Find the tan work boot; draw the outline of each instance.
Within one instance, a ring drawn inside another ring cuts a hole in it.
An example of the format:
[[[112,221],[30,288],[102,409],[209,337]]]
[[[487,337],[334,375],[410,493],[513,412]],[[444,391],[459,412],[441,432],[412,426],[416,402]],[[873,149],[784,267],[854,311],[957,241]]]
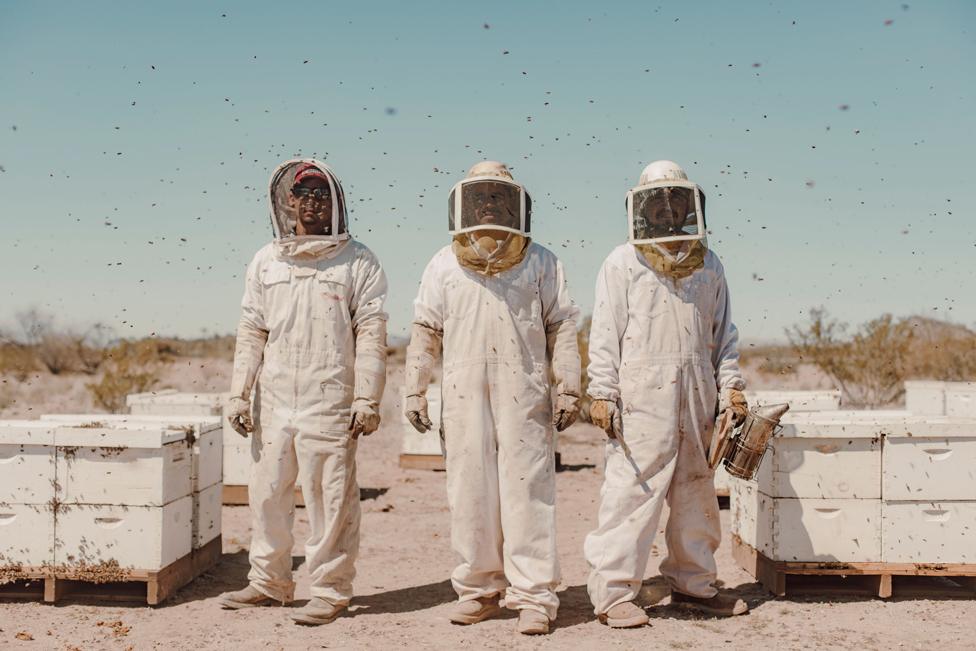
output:
[[[269,597],[249,584],[249,585],[242,589],[237,591],[223,593],[219,597],[219,603],[223,609],[240,609],[274,605],[280,603],[276,600]]]
[[[346,605],[342,604],[335,604],[324,598],[320,597],[312,597],[305,605],[293,612],[290,616],[293,621],[298,624],[313,626],[327,624],[333,621],[346,609]]]
[[[468,625],[478,623],[486,619],[497,616],[501,611],[499,604],[499,596],[497,594],[459,602],[456,606],[450,617],[450,621],[455,624]]]
[[[644,609],[640,607],[632,601],[617,604],[613,606],[605,613],[599,615],[598,618],[600,622],[614,628],[628,628],[645,626],[649,623],[649,619]]]
[[[748,611],[748,604],[743,600],[735,597],[723,595],[719,593],[710,598],[705,598],[688,595],[672,590],[671,595],[671,604],[681,607],[695,610],[714,616],[726,617],[744,614]]]
[[[547,615],[536,610],[524,608],[519,611],[517,630],[520,634],[531,635],[539,635],[548,634],[550,629],[550,621]]]

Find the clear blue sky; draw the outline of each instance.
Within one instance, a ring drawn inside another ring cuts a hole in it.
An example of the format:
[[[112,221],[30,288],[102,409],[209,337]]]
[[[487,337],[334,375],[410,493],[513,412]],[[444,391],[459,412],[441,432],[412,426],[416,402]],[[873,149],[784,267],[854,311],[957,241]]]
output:
[[[266,205],[267,176],[282,159],[298,155],[323,157],[338,171],[352,205],[352,231],[379,255],[390,278],[391,334],[406,333],[419,276],[431,255],[446,241],[447,190],[477,159],[505,160],[535,196],[534,239],[556,251],[568,268],[572,293],[586,313],[592,307],[594,277],[605,255],[626,237],[623,197],[647,162],[664,157],[680,162],[708,194],[709,243],[725,261],[741,336],[750,341],[781,340],[783,327],[806,318],[807,308],[823,304],[835,316],[856,324],[885,312],[920,313],[976,325],[976,188],[973,150],[976,143],[976,2],[826,2],[508,3],[3,3],[0,8],[0,201],[1,324],[10,326],[14,313],[32,305],[54,312],[65,325],[107,321],[122,335],[228,333],[237,325],[244,267],[271,234]]]

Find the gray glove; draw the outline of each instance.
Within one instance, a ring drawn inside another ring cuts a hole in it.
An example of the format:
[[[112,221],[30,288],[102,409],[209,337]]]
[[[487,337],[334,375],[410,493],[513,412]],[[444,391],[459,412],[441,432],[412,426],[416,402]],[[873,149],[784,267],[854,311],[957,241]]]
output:
[[[553,411],[552,424],[558,432],[563,431],[575,422],[579,413],[579,397],[574,395],[564,393],[557,396]]]
[[[251,405],[249,401],[239,397],[232,397],[228,404],[228,420],[231,426],[237,433],[246,438],[254,429],[251,413]]]
[[[428,404],[426,398],[420,395],[411,395],[405,397],[404,407],[404,411],[407,418],[417,431],[423,433],[429,431],[433,425],[428,416]]]
[[[357,399],[353,401],[351,410],[352,414],[349,429],[352,433],[352,438],[356,439],[361,435],[367,436],[374,432],[378,429],[380,422],[380,416],[375,407],[367,399]]]

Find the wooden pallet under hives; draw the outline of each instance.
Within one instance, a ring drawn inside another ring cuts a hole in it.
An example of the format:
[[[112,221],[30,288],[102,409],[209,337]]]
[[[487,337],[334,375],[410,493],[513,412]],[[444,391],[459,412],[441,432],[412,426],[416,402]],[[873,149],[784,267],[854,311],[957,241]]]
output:
[[[815,562],[773,561],[733,534],[732,539],[732,553],[738,564],[757,579],[770,592],[777,597],[796,592],[821,595],[867,594],[888,599],[895,592],[916,596],[976,598],[976,564],[857,562]],[[923,584],[916,580],[921,576],[931,579]]]
[[[158,570],[121,569],[106,580],[91,581],[88,571],[77,572],[68,567],[26,567],[18,569],[12,577],[5,577],[5,583],[0,584],[0,599],[40,599],[49,603],[56,603],[66,598],[117,602],[144,601],[149,605],[160,604],[178,590],[188,584],[204,572],[216,565],[222,553],[222,538],[218,536],[202,547]]]

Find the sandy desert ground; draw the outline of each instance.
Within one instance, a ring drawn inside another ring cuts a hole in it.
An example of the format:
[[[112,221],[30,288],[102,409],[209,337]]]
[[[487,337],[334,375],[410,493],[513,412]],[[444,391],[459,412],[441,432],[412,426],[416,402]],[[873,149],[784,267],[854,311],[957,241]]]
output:
[[[566,432],[560,444],[567,469],[558,474],[558,532],[563,581],[559,594],[562,605],[551,635],[530,639],[516,634],[514,614],[470,627],[452,626],[446,619],[455,597],[448,580],[454,562],[448,534],[448,515],[443,473],[398,468],[397,399],[386,400],[384,427],[359,446],[360,485],[364,489],[362,539],[355,598],[348,614],[327,627],[307,628],[291,624],[286,607],[233,612],[220,610],[215,599],[219,593],[245,585],[249,521],[247,507],[223,507],[223,561],[159,607],[71,603],[55,606],[26,602],[0,603],[0,648],[109,649],[526,648],[629,649],[755,648],[972,649],[972,622],[976,620],[976,601],[943,599],[799,598],[773,599],[732,561],[727,537],[717,555],[723,587],[749,601],[752,613],[728,621],[698,616],[671,607],[656,568],[663,555],[663,534],[653,552],[642,598],[652,617],[652,626],[637,630],[611,630],[594,621],[585,590],[587,569],[581,554],[583,537],[594,525],[602,467],[602,433],[589,425],[577,425]],[[37,404],[27,413],[25,402],[4,410],[4,418],[52,410],[56,401],[66,411],[85,405],[70,405],[71,391],[56,394],[38,389]],[[293,553],[298,583],[296,606],[303,604],[309,593],[301,543],[308,523],[298,509]],[[170,383],[184,390],[186,383],[219,384],[230,366],[223,362],[208,369],[173,374]],[[393,370],[387,396],[395,399],[399,371]],[[722,511],[722,524],[728,532],[728,511]]]

